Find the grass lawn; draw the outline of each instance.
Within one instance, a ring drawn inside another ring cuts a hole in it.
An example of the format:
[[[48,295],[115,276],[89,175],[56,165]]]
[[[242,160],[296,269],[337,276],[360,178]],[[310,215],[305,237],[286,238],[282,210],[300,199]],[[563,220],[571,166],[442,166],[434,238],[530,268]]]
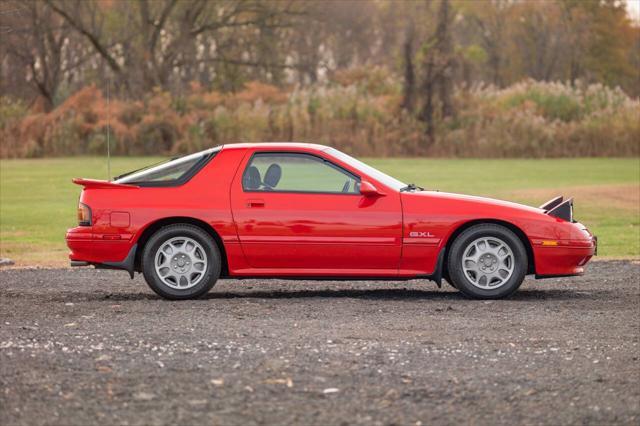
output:
[[[601,257],[640,257],[640,158],[626,159],[483,160],[479,159],[364,159],[370,164],[406,182],[413,182],[426,188],[506,199],[532,205],[538,205],[556,195],[575,196],[575,216],[599,236]],[[67,262],[64,235],[66,228],[76,225],[75,212],[80,188],[69,181],[73,177],[106,178],[106,167],[104,158],[71,158],[26,160],[0,160],[0,257],[10,257],[19,265],[46,265],[65,266]],[[112,158],[112,167],[114,175],[158,161],[160,158]]]

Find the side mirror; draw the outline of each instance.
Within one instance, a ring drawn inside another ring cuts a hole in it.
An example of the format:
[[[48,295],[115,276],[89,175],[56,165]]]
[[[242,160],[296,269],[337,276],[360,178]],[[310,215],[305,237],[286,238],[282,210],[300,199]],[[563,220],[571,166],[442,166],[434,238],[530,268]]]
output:
[[[366,197],[383,196],[381,195],[385,195],[377,189],[374,185],[367,181],[361,181],[360,184],[360,194]]]

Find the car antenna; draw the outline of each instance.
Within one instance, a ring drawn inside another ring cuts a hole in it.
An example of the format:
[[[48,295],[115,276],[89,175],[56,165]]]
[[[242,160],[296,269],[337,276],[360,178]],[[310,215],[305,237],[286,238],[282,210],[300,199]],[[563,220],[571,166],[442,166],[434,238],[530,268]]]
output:
[[[111,174],[110,153],[110,124],[111,126],[110,119],[110,86],[111,76],[109,75],[107,79],[107,126],[106,133],[107,155],[107,180],[111,182]]]

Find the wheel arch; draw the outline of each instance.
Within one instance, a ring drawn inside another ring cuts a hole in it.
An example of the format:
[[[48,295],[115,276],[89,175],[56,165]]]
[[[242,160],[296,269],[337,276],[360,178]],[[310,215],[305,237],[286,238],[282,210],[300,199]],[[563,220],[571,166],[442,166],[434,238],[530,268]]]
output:
[[[213,227],[202,220],[191,217],[176,216],[159,219],[153,222],[146,227],[136,242],[138,246],[135,257],[134,265],[136,271],[141,271],[142,267],[142,263],[141,259],[144,247],[153,234],[163,227],[176,224],[188,224],[199,227],[210,235],[216,244],[220,252],[222,264],[221,267],[221,277],[228,277],[228,262],[225,247],[219,235]]]
[[[531,243],[525,233],[517,226],[507,221],[496,219],[477,219],[465,222],[458,226],[449,236],[444,249],[443,276],[450,282],[448,274],[448,268],[446,259],[448,258],[450,247],[458,236],[467,229],[475,225],[482,224],[494,224],[503,226],[513,232],[520,239],[524,246],[527,254],[527,259],[528,263],[527,268],[527,274],[535,274],[535,264],[533,248],[532,248]]]

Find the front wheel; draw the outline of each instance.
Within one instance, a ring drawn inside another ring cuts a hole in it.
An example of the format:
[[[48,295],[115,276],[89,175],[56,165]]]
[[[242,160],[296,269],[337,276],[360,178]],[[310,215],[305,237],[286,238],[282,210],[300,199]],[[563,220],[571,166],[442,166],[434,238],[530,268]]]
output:
[[[519,238],[508,228],[494,224],[480,224],[471,227],[460,234],[453,243],[449,252],[448,261],[448,270],[453,283],[461,292],[470,297],[480,299],[494,299],[508,296],[517,290],[522,283],[526,274],[528,262],[525,247]]]
[[[155,233],[149,240],[145,246],[142,255],[143,274],[150,288],[159,295],[168,299],[176,300],[196,298],[208,292],[216,282],[219,277],[221,269],[221,259],[217,245],[207,233],[198,227],[186,224],[177,224],[164,227]]]

